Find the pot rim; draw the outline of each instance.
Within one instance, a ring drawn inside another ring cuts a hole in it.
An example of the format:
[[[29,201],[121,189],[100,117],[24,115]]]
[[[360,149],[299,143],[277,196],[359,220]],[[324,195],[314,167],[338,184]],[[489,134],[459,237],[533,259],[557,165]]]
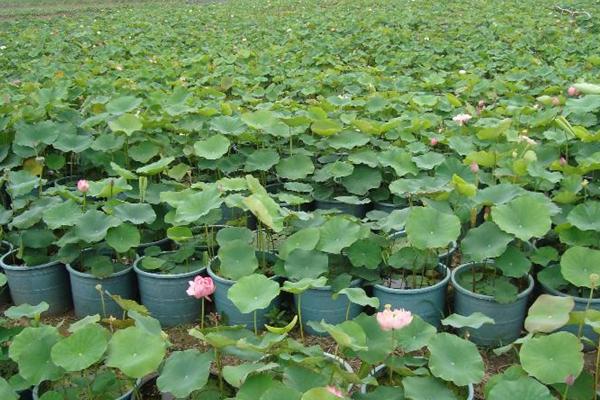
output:
[[[443,269],[445,272],[445,277],[440,281],[433,285],[425,287],[414,289],[401,289],[391,288],[381,284],[374,284],[373,286],[380,290],[384,291],[388,293],[397,294],[418,294],[430,292],[442,287],[447,286],[450,280],[452,275],[451,271],[447,266],[442,263],[438,263],[437,269]]]
[[[370,373],[368,374],[373,376],[380,373],[387,367],[385,364],[381,364],[371,369]],[[474,389],[473,384],[469,384],[467,385],[468,391],[468,396],[466,400],[470,400],[474,398]],[[366,394],[368,385],[364,384],[360,386],[360,391],[362,394]]]
[[[175,274],[162,274],[149,272],[142,269],[138,267],[138,263],[146,256],[140,256],[138,255],[135,260],[133,266],[132,266],[137,275],[139,275],[154,279],[174,279],[187,278],[195,276],[200,274],[208,268],[205,266],[193,271],[183,273]]]
[[[60,261],[57,260],[48,262],[48,263],[31,266],[25,265],[10,265],[5,263],[5,259],[9,256],[18,251],[18,249],[13,249],[3,255],[0,259],[0,265],[4,270],[13,271],[21,271],[30,270],[43,269],[63,265]]]
[[[209,261],[207,268],[206,266],[206,271],[212,279],[221,283],[226,284],[231,286],[237,282],[239,282],[236,280],[231,280],[220,276],[215,273],[212,268],[213,263],[219,258],[216,256]],[[268,277],[269,279],[277,281],[281,277],[277,275],[272,275],[274,276]],[[267,254],[269,254],[268,251]],[[270,253],[273,254],[275,253]]]
[[[67,269],[70,274],[81,278],[100,281],[121,276],[125,275],[133,270],[133,265],[131,265],[125,269],[121,271],[112,274],[106,277],[101,278],[93,275],[89,273],[79,271],[74,268],[69,264],[65,264]]]
[[[477,299],[497,303],[492,296],[479,294],[473,292],[459,285],[457,281],[457,276],[464,271],[484,264],[483,262],[472,262],[463,264],[452,270],[451,279],[452,284],[455,289],[456,290],[461,293]],[[534,287],[534,280],[531,274],[528,273],[527,275],[529,283],[528,287],[524,290],[519,293],[516,300],[512,303],[507,304],[513,304],[518,301],[528,297],[532,291]],[[491,261],[484,265],[493,265],[495,264]]]
[[[538,279],[537,281],[543,289],[545,291],[553,295],[558,296],[565,297],[569,297],[573,298],[576,302],[579,301],[585,303],[587,303],[589,300],[591,304],[600,304],[600,298],[592,299],[591,300],[587,298],[572,295],[564,293],[558,290],[548,286]],[[559,268],[559,265],[555,264],[547,267],[548,268]],[[575,287],[574,285],[570,284],[571,285]]]

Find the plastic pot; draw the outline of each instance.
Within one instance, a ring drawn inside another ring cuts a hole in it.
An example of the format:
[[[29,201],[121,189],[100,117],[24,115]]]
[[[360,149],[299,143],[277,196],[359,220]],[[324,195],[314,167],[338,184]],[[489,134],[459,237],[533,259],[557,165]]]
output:
[[[315,210],[328,210],[335,209],[339,210],[342,214],[348,214],[354,216],[358,218],[364,218],[368,210],[368,204],[349,204],[345,203],[335,200],[315,200]]]
[[[208,275],[212,278],[215,285],[215,291],[213,295],[215,310],[224,317],[229,325],[244,325],[249,329],[254,329],[254,313],[242,314],[228,297],[228,290],[237,282],[222,277],[216,274],[213,269],[218,259],[214,258],[207,269]],[[280,298],[276,297],[267,308],[256,311],[256,326],[260,330],[268,321],[266,316],[270,310],[280,305]],[[272,277],[271,279],[277,280],[279,277]]]
[[[119,317],[123,312],[121,308],[110,296],[105,293],[103,297],[104,301],[104,306],[103,308],[101,295],[95,287],[101,284],[103,291],[108,291],[111,295],[118,295],[125,299],[137,300],[137,287],[135,274],[132,266],[122,271],[113,274],[105,278],[100,278],[96,277],[91,274],[78,271],[68,265],[66,267],[70,276],[71,289],[75,314],[79,319],[88,315],[101,314],[99,315]]]
[[[346,361],[342,358],[333,354],[327,352],[323,352],[324,356],[333,360],[339,363],[345,370],[351,374],[355,373],[351,365]],[[349,384],[346,390],[349,394],[351,392],[354,386],[353,384]]]
[[[451,278],[452,284],[455,290],[454,301],[454,312],[466,316],[476,312],[480,312],[493,319],[496,324],[487,324],[477,329],[468,329],[470,340],[479,345],[486,346],[501,346],[512,342],[518,338],[522,330],[524,319],[526,315],[528,298],[534,287],[534,279],[528,274],[528,287],[519,294],[515,302],[507,304],[501,304],[497,302],[490,296],[474,293],[458,284],[458,277],[464,273],[468,273],[473,269],[484,264],[480,263],[464,264],[453,270]]]
[[[8,260],[11,255],[15,254],[17,250],[13,250],[3,256],[0,260],[0,264],[6,275],[11,296],[15,305],[27,304],[36,305],[44,301],[49,304],[49,309],[45,315],[53,315],[65,313],[71,308],[71,297],[69,281],[69,275],[65,265],[56,261],[34,266],[20,266],[7,264]]]
[[[372,369],[369,375],[375,377],[381,376],[384,372],[386,368],[386,365],[382,364]],[[466,399],[467,400],[473,400],[475,399],[475,395],[474,388],[472,384],[467,385],[468,391],[468,395]],[[363,395],[368,393],[368,385],[364,384],[362,385],[361,386],[360,391]]]
[[[575,304],[573,311],[585,311],[588,304],[588,298],[578,297],[566,294],[559,291],[548,286],[543,283],[538,281],[542,293],[555,296],[570,297],[574,300]],[[595,333],[591,326],[584,324],[582,332],[583,336],[588,338],[598,344],[599,334]],[[578,336],[579,327],[576,325],[568,325],[561,328],[559,330],[570,332]],[[592,299],[590,302],[590,309],[592,309],[600,311],[600,299]],[[595,348],[585,341],[584,346],[587,351],[595,349]],[[547,268],[558,268],[558,266],[551,266]]]
[[[9,287],[6,285],[0,289],[0,306],[11,303]],[[4,241],[0,241],[0,256],[3,256],[13,250],[13,246],[10,242]],[[4,272],[1,270],[0,268],[0,272]]]
[[[345,295],[340,295],[335,299],[332,298],[334,293],[330,285],[319,288],[310,288],[303,293],[298,295],[294,295],[294,301],[296,309],[298,308],[298,302],[300,302],[300,308],[302,315],[302,321],[304,330],[310,334],[320,336],[326,335],[325,333],[317,332],[308,325],[309,321],[319,322],[322,320],[330,324],[338,324],[346,321],[346,315],[348,315],[348,319],[353,319],[361,312],[362,306],[350,302]],[[351,282],[350,287],[356,287],[360,285],[361,281],[359,278]]]
[[[134,391],[140,384],[140,380],[138,380],[135,386],[126,393],[119,397],[114,400],[130,400],[134,398],[132,396]],[[32,393],[32,399],[35,400],[39,400],[39,385],[37,385],[33,388]]]
[[[408,203],[407,202],[403,204],[398,204],[386,202],[373,202],[373,209],[390,213],[396,210],[400,210],[409,207]]]
[[[380,300],[380,310],[383,310],[386,304],[390,304],[394,308],[403,308],[419,316],[430,324],[436,327],[440,327],[440,321],[444,316],[446,308],[446,294],[451,275],[450,271],[444,264],[439,264],[437,270],[445,276],[441,281],[431,286],[414,289],[397,289],[378,284],[373,286],[373,296]]]
[[[188,282],[198,275],[204,275],[206,270],[205,267],[189,272],[177,274],[163,274],[150,272],[142,270],[138,265],[144,257],[138,257],[134,263],[133,267],[137,277],[141,303],[146,306],[153,317],[159,320],[162,325],[168,327],[197,321],[200,315],[201,307],[201,301],[190,296],[186,292],[189,286]]]

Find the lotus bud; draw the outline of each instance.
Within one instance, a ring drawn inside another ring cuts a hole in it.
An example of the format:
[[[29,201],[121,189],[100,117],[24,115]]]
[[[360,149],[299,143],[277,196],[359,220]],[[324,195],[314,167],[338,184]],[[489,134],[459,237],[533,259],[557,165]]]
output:
[[[591,273],[589,276],[590,281],[593,287],[595,288],[600,280],[600,275],[596,273]]]
[[[431,138],[430,141],[431,146],[436,146],[438,143],[438,139],[434,138]]]
[[[569,96],[574,97],[579,95],[579,91],[573,86],[570,86],[567,91]]]
[[[553,106],[559,106],[561,103],[559,98],[555,96],[553,96],[551,101]]]
[[[98,292],[102,292],[102,288],[103,289],[101,284],[97,284],[96,286],[95,284],[95,288]]]
[[[77,189],[82,193],[87,193],[89,190],[89,183],[87,180],[83,179],[77,182]]]
[[[470,165],[470,169],[473,173],[477,173],[479,170],[479,166],[476,162],[472,162]]]
[[[589,182],[587,179],[585,179],[581,182],[581,186],[585,188],[586,187],[588,186]]]
[[[563,166],[567,165],[567,161],[565,157],[560,157],[559,162],[561,166]]]
[[[512,157],[515,158],[517,158],[518,154],[516,151],[513,151],[512,153]]]
[[[565,378],[565,384],[568,386],[572,386],[574,384],[575,380],[575,379],[574,375],[570,374]]]
[[[336,397],[340,398],[344,398],[344,396],[342,392],[339,388],[332,386],[327,386],[326,388],[327,392],[328,392]]]

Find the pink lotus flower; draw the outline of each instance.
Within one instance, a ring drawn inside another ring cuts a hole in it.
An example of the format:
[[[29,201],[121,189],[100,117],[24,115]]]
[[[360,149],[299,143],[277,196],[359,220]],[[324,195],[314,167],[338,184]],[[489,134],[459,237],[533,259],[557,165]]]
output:
[[[453,121],[462,126],[468,123],[472,118],[473,117],[469,114],[465,114],[459,114],[453,117]]]
[[[572,97],[577,96],[579,95],[579,91],[573,86],[570,86],[567,91],[568,95]]]
[[[215,292],[215,288],[213,280],[209,277],[196,276],[193,281],[189,281],[189,287],[186,292],[189,296],[194,297],[197,299],[205,298],[206,300],[211,301],[209,296]]]
[[[472,162],[470,165],[470,169],[473,173],[477,173],[479,170],[479,166],[476,162]]]
[[[82,193],[87,193],[89,190],[89,183],[87,180],[83,179],[82,179],[77,182],[77,189]]]
[[[560,157],[559,162],[561,166],[563,166],[567,165],[567,161],[565,157]]]
[[[436,146],[438,143],[438,139],[434,138],[431,138],[430,141],[431,146]]]
[[[326,389],[328,392],[335,396],[339,398],[344,398],[344,396],[342,392],[339,388],[332,386],[327,386]]]
[[[575,377],[571,374],[565,378],[565,384],[569,386],[572,386],[575,382]]]
[[[561,103],[559,98],[555,96],[553,97],[552,97],[551,101],[553,106],[559,106]]]
[[[412,321],[413,317],[410,311],[402,309],[397,309],[391,310],[391,305],[387,304],[384,310],[376,314],[377,321],[379,324],[382,330],[387,331],[394,330],[398,330],[403,328],[409,325]]]

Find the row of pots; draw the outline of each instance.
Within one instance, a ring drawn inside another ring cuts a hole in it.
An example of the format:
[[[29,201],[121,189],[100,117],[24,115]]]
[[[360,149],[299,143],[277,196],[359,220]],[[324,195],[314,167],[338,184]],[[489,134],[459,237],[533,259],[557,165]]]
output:
[[[44,301],[50,305],[49,314],[62,314],[71,309],[72,303],[77,317],[96,314],[120,316],[123,310],[108,294],[118,295],[125,299],[138,299],[163,326],[173,326],[197,321],[202,303],[186,294],[188,282],[198,275],[210,276],[215,284],[214,303],[216,311],[230,324],[242,324],[252,328],[255,315],[241,313],[227,297],[228,290],[235,282],[221,277],[214,272],[211,266],[181,274],[161,274],[144,271],[138,267],[141,257],[129,268],[102,279],[57,262],[31,267],[10,265],[7,260],[16,250],[8,252],[0,259],[0,263],[7,277],[11,295],[15,304],[37,304]],[[496,323],[469,330],[470,339],[479,345],[490,346],[510,343],[519,337],[528,305],[528,300],[534,288],[534,279],[529,275],[529,284],[519,295],[516,301],[508,304],[501,304],[494,301],[492,297],[474,293],[458,284],[458,276],[471,270],[478,264],[465,264],[451,271],[444,265],[438,264],[443,279],[434,285],[418,289],[396,289],[381,285],[372,285],[372,295],[380,300],[381,309],[386,303],[395,308],[405,308],[420,316],[435,327],[439,327],[446,310],[446,301],[450,280],[454,289],[454,313],[465,315],[480,312],[494,319]],[[311,289],[301,295],[296,295],[293,300],[297,307],[299,299],[303,322],[324,320],[332,324],[342,323],[348,316],[351,320],[362,311],[362,307],[352,303],[343,295],[333,299],[331,286]],[[281,298],[276,298],[269,307],[256,313],[256,322],[259,327],[267,323],[267,314],[272,308],[280,306]],[[584,309],[588,299],[576,299],[576,309]],[[542,287],[543,292],[555,295],[562,294],[550,288]],[[319,334],[306,324],[305,328],[308,333]],[[593,331],[585,331],[586,336],[595,339]],[[351,285],[358,286],[362,283],[356,279]],[[600,308],[599,300],[591,305]],[[102,297],[98,285],[102,287]]]

